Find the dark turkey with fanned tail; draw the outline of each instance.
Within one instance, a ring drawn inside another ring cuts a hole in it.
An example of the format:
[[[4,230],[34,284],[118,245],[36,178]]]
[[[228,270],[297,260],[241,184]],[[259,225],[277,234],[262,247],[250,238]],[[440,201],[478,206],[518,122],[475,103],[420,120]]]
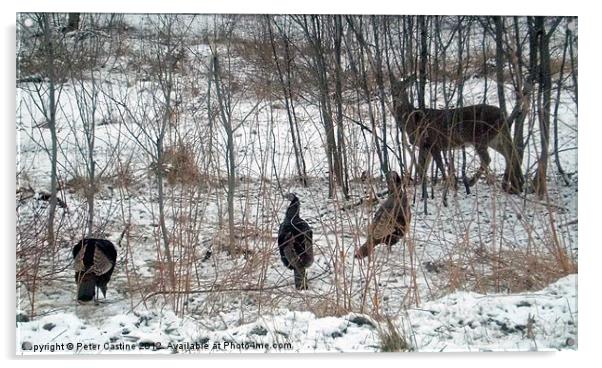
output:
[[[87,302],[95,299],[96,289],[99,288],[105,298],[106,296],[108,282],[110,281],[116,263],[117,253],[116,249],[112,242],[104,239],[100,239],[86,238],[77,243],[73,249],[73,253],[75,273],[75,279],[78,287],[77,292],[77,298],[78,302]]]

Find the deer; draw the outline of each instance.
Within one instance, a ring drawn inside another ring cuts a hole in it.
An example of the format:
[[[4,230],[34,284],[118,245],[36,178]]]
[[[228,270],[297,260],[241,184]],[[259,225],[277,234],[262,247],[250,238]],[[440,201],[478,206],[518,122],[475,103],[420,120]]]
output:
[[[510,134],[510,126],[499,107],[485,104],[466,106],[461,108],[439,109],[416,109],[408,98],[407,89],[415,79],[415,75],[403,80],[391,76],[391,90],[393,101],[393,112],[399,129],[406,132],[409,142],[418,149],[417,170],[418,181],[422,186],[422,199],[426,201],[428,196],[425,179],[429,161],[431,155],[446,181],[442,152],[448,149],[454,149],[472,145],[480,159],[480,165],[478,170],[468,182],[468,186],[474,186],[483,173],[487,173],[491,159],[488,152],[489,147],[500,153],[505,159],[506,164],[502,185],[503,190],[511,194],[517,194],[522,192],[523,180],[521,169],[521,164]]]

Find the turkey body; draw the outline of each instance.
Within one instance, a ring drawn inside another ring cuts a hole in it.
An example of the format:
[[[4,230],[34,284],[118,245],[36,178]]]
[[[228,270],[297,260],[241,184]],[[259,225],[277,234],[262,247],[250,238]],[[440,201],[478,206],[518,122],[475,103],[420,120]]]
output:
[[[381,205],[375,214],[372,222],[368,227],[367,241],[355,252],[355,258],[363,258],[372,254],[374,247],[380,244],[386,244],[390,246],[396,243],[403,238],[406,233],[411,220],[411,216],[408,199],[404,190],[401,179],[395,171],[391,171],[386,175],[389,192],[387,198]]]
[[[294,272],[294,281],[296,289],[308,289],[308,283],[306,270],[313,262],[313,235],[312,230],[308,223],[300,217],[300,204],[299,199],[292,193],[284,196],[291,201],[286,213],[284,220],[280,225],[278,235],[278,241],[280,256],[283,264]]]
[[[75,273],[75,279],[78,286],[77,293],[77,298],[78,302],[87,302],[95,298],[97,287],[106,298],[107,285],[111,278],[115,266],[117,255],[116,249],[112,242],[102,239],[85,238],[75,245],[72,252],[73,254]]]

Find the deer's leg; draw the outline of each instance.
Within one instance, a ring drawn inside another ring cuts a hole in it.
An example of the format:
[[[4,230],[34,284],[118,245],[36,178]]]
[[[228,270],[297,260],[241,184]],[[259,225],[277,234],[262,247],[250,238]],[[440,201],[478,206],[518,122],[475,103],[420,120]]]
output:
[[[428,197],[426,178],[426,172],[428,168],[429,155],[429,151],[424,148],[420,148],[419,152],[417,168],[419,180],[420,184],[422,188],[422,199],[425,201]]]
[[[441,151],[433,149],[431,153],[432,153],[433,158],[438,168],[442,175],[442,178],[444,181],[448,179],[447,178],[445,167],[442,157]]]
[[[441,171],[442,175],[442,179],[444,184],[443,199],[444,206],[447,207],[447,196],[449,184],[448,182],[444,163],[442,158],[441,151],[437,150],[432,150],[432,155],[437,167]]]
[[[470,181],[469,185],[471,186],[475,185],[478,180],[483,173],[488,171],[488,168],[491,160],[489,155],[487,151],[487,145],[475,145],[475,150],[478,155],[480,159],[480,167],[477,172],[474,176]]]
[[[489,144],[492,148],[504,156],[506,164],[503,179],[503,189],[507,192],[513,194],[520,193],[522,190],[523,182],[523,178],[520,161],[509,132],[507,129],[503,129]]]
[[[467,164],[466,151],[464,144],[462,147],[462,166],[461,168],[462,182],[465,188],[466,194],[466,195],[470,195],[470,183],[467,177],[466,172],[466,162]]]
[[[455,165],[455,155],[452,150],[449,150],[449,156],[444,155],[445,162],[449,172],[449,180],[451,185],[453,185],[455,191],[459,190],[458,189],[458,184]]]
[[[360,248],[356,249],[354,256],[357,259],[361,259],[366,257],[372,254],[374,249],[374,245],[372,240],[368,239]]]

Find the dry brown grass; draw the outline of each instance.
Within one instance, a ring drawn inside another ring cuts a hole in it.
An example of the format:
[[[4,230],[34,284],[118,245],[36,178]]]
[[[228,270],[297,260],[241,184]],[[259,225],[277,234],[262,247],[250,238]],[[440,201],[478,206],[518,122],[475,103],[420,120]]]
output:
[[[166,149],[164,155],[164,167],[167,181],[169,185],[194,185],[198,184],[201,177],[196,160],[195,152],[189,147],[185,145],[176,145]]]
[[[552,76],[556,76],[560,74],[562,65],[562,57],[560,56],[550,58],[550,68]],[[568,54],[565,63],[563,73],[564,76],[571,75],[572,72],[571,67],[571,63]],[[578,74],[578,59],[579,58],[575,57],[575,73]]]
[[[381,341],[380,346],[382,352],[404,352],[411,351],[412,349],[407,339],[402,331],[394,325],[392,321],[388,317],[386,320],[386,327],[382,327],[378,329],[379,336]]]
[[[462,83],[464,79],[474,76],[481,77],[486,77],[489,79],[497,79],[496,75],[495,50],[491,49],[475,53],[473,53],[468,61],[464,61],[462,66],[462,72],[463,78],[460,78],[458,71],[459,66],[457,61],[452,59],[447,59],[445,67],[441,62],[437,68],[432,63],[429,77],[431,81],[443,82],[446,81],[454,81],[457,83]],[[562,63],[562,56],[557,56],[550,59],[550,63],[551,75],[556,76],[560,74]],[[503,79],[506,83],[513,84],[513,75],[508,68],[504,68],[503,75]],[[570,62],[568,58],[565,62],[563,74],[566,76],[572,72]]]
[[[571,268],[567,271],[562,269],[556,256],[550,253],[542,251],[534,252],[519,248],[494,251],[476,246],[472,247],[461,245],[455,248],[453,254],[448,254],[446,258],[428,262],[425,266],[427,272],[438,273],[434,279],[438,289],[443,294],[457,290],[469,290],[485,294],[493,292],[507,292],[514,293],[539,290],[571,273],[577,272],[577,266],[573,262]]]
[[[75,193],[83,195],[95,194],[99,192],[103,178],[95,178],[94,183],[90,183],[89,178],[81,175],[76,175],[65,182],[64,187],[69,193]]]
[[[118,163],[116,173],[113,178],[112,182],[115,186],[123,189],[128,190],[132,189],[136,182],[134,174],[130,165],[126,164]]]

